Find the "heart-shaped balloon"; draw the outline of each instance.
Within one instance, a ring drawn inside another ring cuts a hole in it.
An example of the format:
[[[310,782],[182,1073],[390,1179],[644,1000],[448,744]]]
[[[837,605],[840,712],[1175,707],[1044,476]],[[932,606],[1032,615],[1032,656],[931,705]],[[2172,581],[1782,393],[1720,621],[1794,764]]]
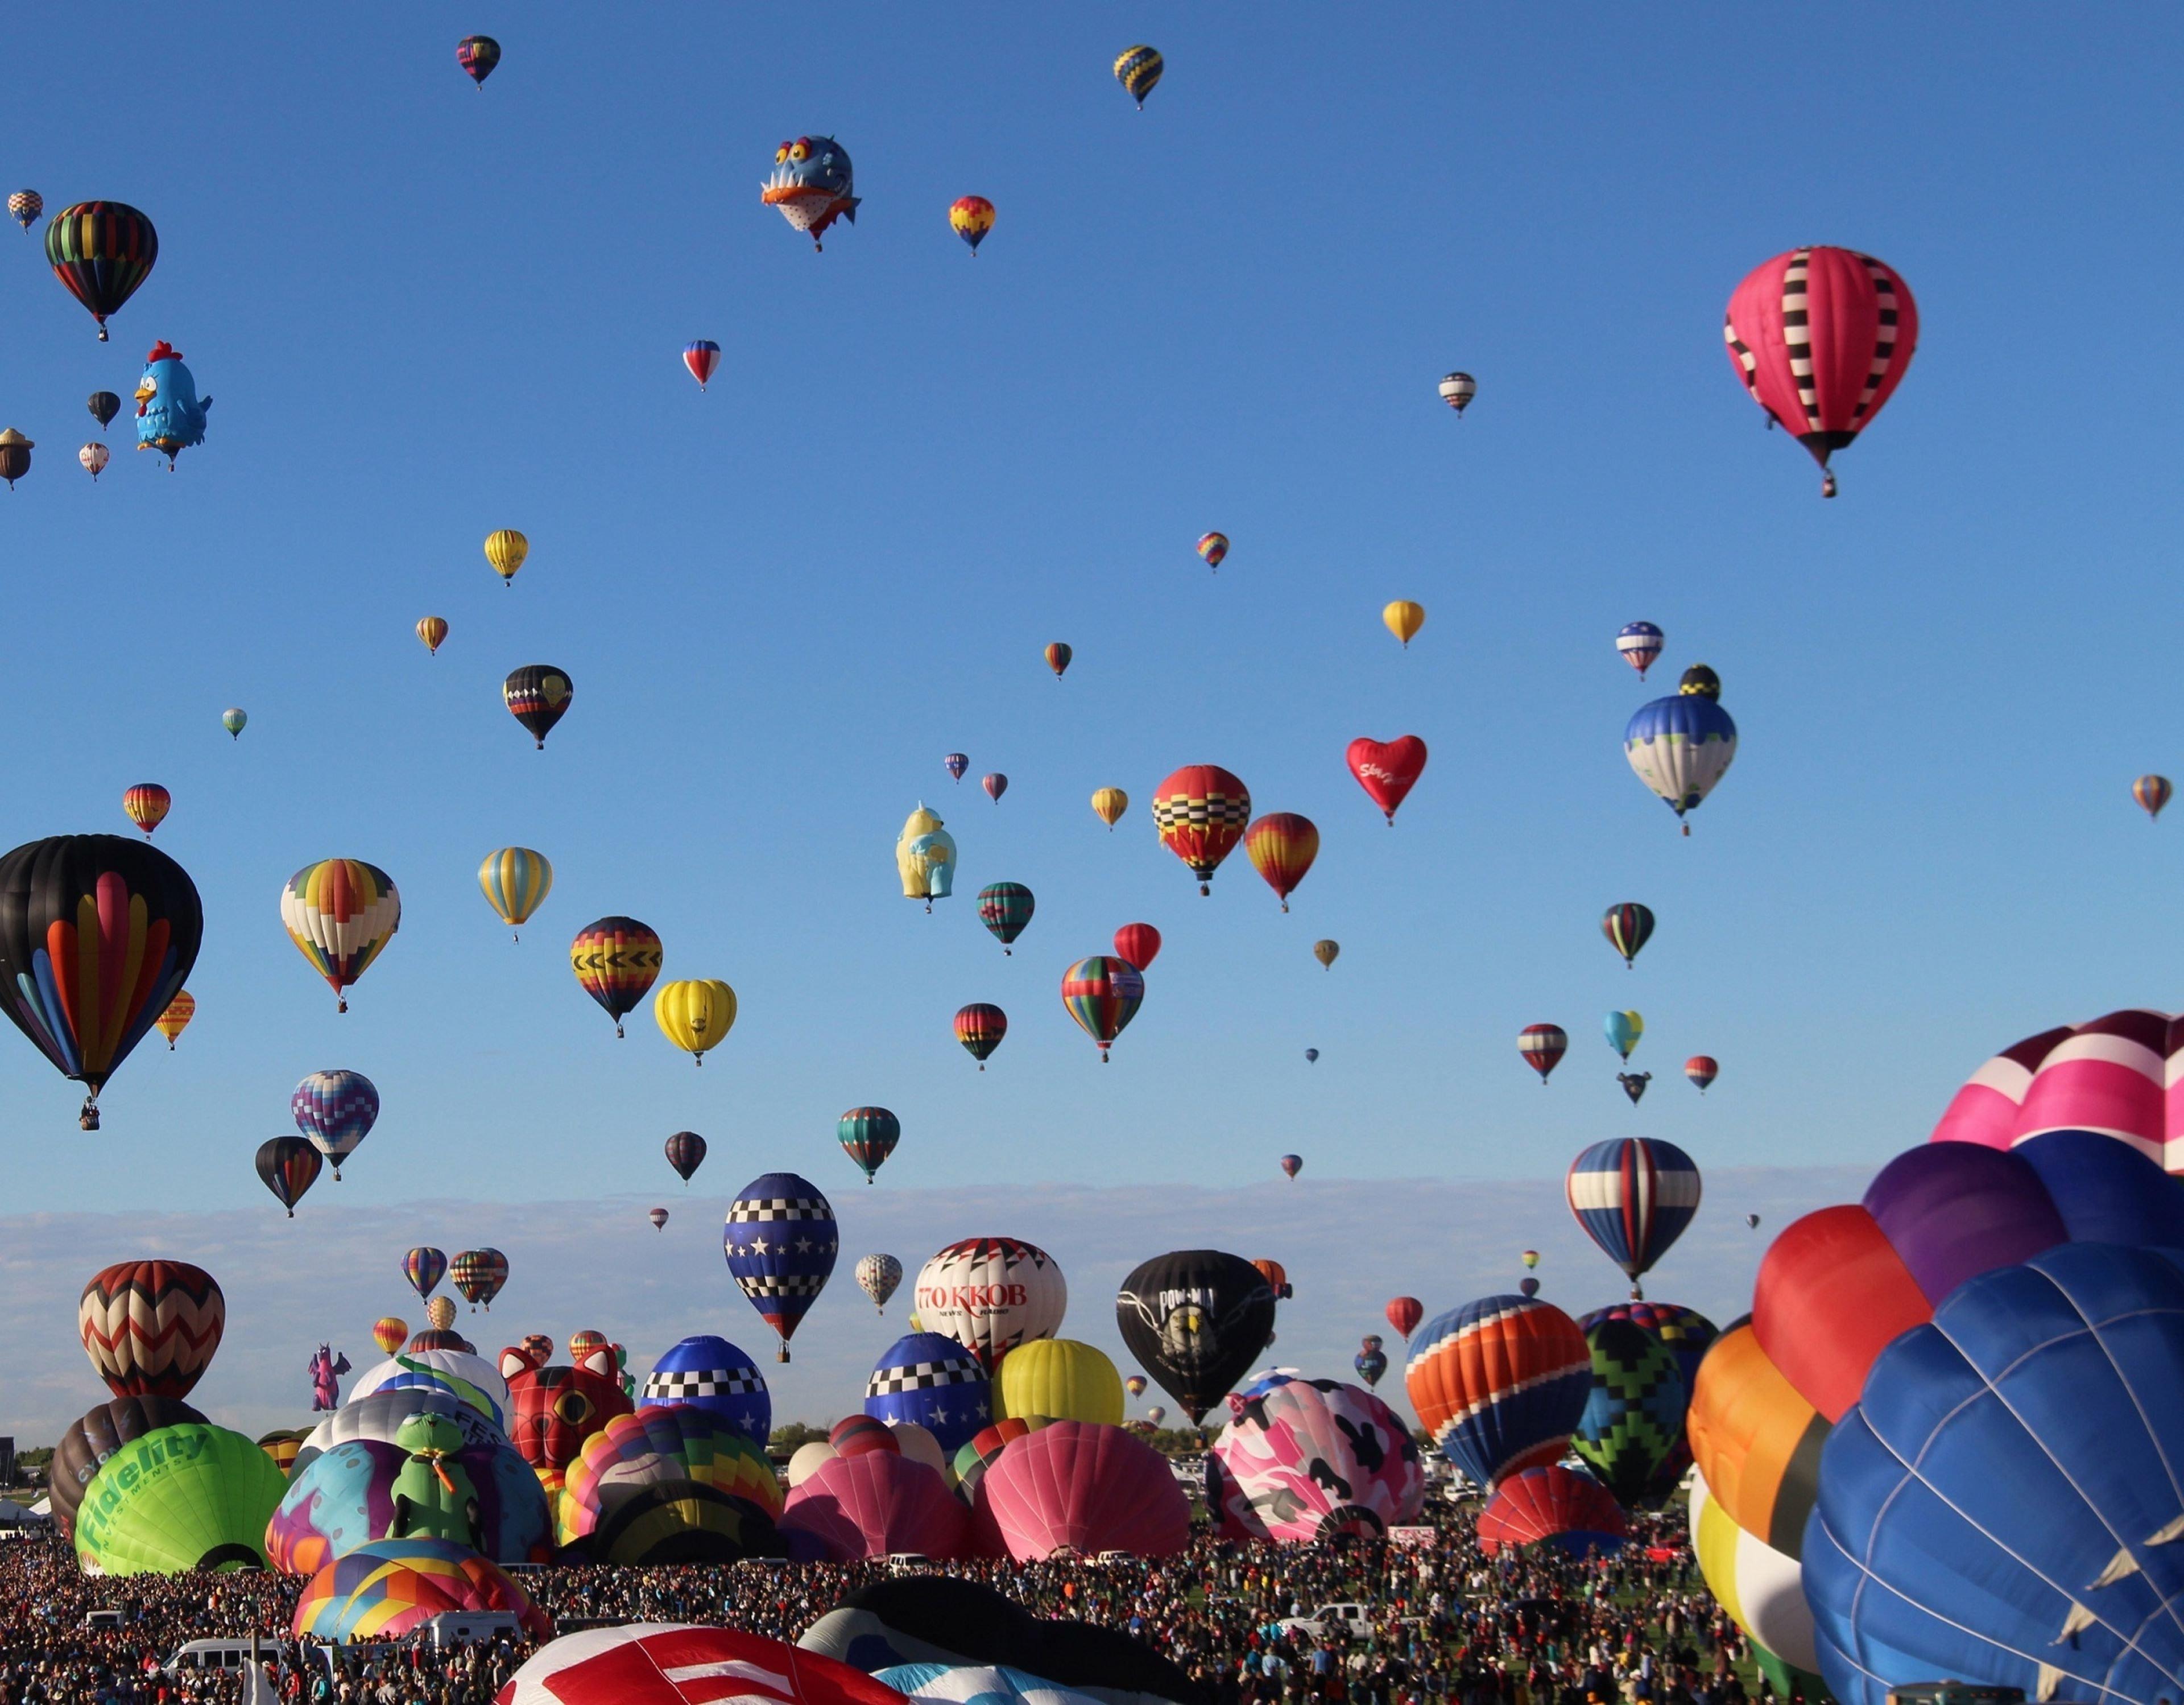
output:
[[[1413,735],[1406,735],[1386,744],[1362,737],[1351,741],[1346,752],[1347,763],[1355,778],[1381,809],[1392,827],[1395,813],[1423,773],[1428,756],[1425,742]]]

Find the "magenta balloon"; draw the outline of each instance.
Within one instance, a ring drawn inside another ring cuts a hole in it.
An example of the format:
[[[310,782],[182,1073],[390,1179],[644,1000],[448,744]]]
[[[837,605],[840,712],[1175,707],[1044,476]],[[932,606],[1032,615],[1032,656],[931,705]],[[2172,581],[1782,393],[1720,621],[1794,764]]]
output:
[[[1014,1560],[1038,1560],[1065,1547],[1084,1557],[1112,1549],[1140,1556],[1169,1556],[1183,1551],[1190,1540],[1190,1508],[1165,1457],[1120,1427],[1061,1421],[1011,1441],[989,1466],[978,1484],[977,1499]]]
[[[1885,1166],[1869,1186],[1863,1204],[1930,1304],[1937,1304],[1966,1279],[1997,1266],[2017,1264],[2065,1239],[2065,1227],[2035,1170],[2016,1154],[1964,1143],[1944,1143],[1910,1149]]]
[[[2173,1173],[2184,1173],[2184,1080],[2172,1065],[2184,1051],[2184,1020],[2153,1010],[2125,1009],[2082,1025],[2060,1027],[2021,1041],[1984,1065],[1958,1092],[1932,1132],[1932,1140],[2009,1148],[2048,1131],[2078,1129],[2098,1132],[2137,1149]]]
[[[790,1491],[779,1525],[784,1533],[808,1535],[834,1562],[884,1557],[897,1552],[916,1552],[937,1559],[953,1559],[967,1554],[970,1526],[968,1511],[933,1467],[894,1451],[876,1451],[828,1461]]]

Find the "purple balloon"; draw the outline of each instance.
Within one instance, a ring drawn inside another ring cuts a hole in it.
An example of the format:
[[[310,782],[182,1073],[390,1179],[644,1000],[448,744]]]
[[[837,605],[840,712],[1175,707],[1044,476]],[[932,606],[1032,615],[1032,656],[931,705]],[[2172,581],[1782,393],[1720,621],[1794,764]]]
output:
[[[2017,1265],[2066,1240],[2067,1230],[2036,1171],[2017,1154],[1966,1143],[1945,1142],[1924,1144],[1903,1153],[1881,1170],[1866,1192],[1863,1203],[1930,1303],[1937,1305],[1968,1279],[1997,1267]]]

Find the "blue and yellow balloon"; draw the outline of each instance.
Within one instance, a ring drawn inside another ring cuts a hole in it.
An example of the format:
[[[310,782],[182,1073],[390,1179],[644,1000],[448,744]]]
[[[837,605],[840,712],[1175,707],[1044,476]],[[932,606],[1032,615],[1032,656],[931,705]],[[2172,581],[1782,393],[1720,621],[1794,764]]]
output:
[[[543,855],[525,847],[505,847],[489,854],[481,864],[477,878],[487,901],[517,940],[517,931],[549,894],[554,879],[552,865]]]

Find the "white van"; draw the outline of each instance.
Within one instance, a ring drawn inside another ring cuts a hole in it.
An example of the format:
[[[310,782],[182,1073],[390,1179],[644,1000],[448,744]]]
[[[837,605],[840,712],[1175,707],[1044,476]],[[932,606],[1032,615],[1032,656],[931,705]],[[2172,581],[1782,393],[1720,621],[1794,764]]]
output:
[[[514,1644],[526,1638],[521,1618],[511,1612],[445,1612],[424,1619],[417,1627],[427,1635],[435,1648],[443,1649],[466,1644],[489,1644],[505,1639]]]
[[[164,1669],[170,1677],[188,1670],[219,1670],[231,1674],[245,1669],[251,1661],[251,1641],[230,1638],[194,1641],[181,1646],[167,1661]],[[281,1648],[281,1635],[263,1635],[259,1641],[259,1657],[261,1663],[275,1660]]]

